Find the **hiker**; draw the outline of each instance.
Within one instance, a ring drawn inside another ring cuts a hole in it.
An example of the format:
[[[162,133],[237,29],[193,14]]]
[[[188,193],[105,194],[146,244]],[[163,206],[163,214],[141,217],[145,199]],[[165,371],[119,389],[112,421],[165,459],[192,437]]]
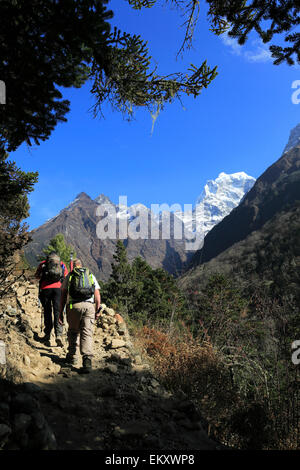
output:
[[[46,259],[39,264],[35,274],[36,278],[40,279],[39,288],[39,298],[43,307],[44,313],[44,336],[41,340],[48,346],[50,346],[50,340],[52,329],[54,328],[57,346],[62,347],[63,345],[62,339],[63,327],[59,322],[59,318],[62,280],[69,273],[64,263],[61,261],[59,256],[54,251],[48,255]]]
[[[74,260],[74,269],[65,278],[62,285],[62,290],[59,321],[63,325],[63,311],[66,304],[66,314],[68,325],[68,352],[66,358],[66,363],[74,366],[77,362],[77,349],[78,345],[82,358],[82,366],[81,371],[86,374],[92,369],[93,347],[93,328],[95,323],[95,319],[100,315],[100,304],[101,300],[100,293],[100,287],[95,277],[88,269],[83,267],[80,259]]]

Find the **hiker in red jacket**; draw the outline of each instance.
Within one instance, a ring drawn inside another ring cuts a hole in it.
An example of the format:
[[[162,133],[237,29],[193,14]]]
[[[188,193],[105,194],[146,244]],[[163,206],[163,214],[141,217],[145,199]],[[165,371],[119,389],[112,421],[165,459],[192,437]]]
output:
[[[59,322],[61,291],[62,280],[69,273],[64,263],[62,262],[57,254],[53,252],[48,255],[46,259],[39,264],[35,275],[40,281],[39,297],[44,310],[44,322],[45,326],[44,331],[45,335],[42,340],[44,341],[47,346],[50,346],[50,338],[52,329],[54,328],[57,346],[63,347],[62,336],[63,327]]]

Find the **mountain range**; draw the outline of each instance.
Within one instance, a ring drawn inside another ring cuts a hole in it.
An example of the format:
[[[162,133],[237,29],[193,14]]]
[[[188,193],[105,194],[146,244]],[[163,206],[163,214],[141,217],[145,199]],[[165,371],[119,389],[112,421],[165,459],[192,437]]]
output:
[[[243,172],[228,175],[223,172],[214,180],[209,180],[193,206],[184,211],[174,205],[171,212],[161,206],[159,212],[140,204],[134,204],[128,207],[126,200],[115,204],[103,193],[93,200],[86,193],[79,193],[77,197],[55,217],[31,232],[32,240],[25,249],[25,254],[30,264],[35,265],[42,250],[57,233],[63,233],[67,243],[72,245],[83,262],[90,267],[100,279],[107,280],[110,274],[117,239],[123,237],[129,260],[141,255],[153,268],[161,267],[180,278],[180,284],[186,288],[201,284],[214,272],[230,273],[237,276],[263,278],[281,289],[288,282],[289,286],[299,285],[300,233],[300,124],[291,131],[289,140],[281,157],[262,174],[257,180]],[[195,244],[189,252],[189,242],[196,233],[199,238],[199,250]],[[115,236],[106,235],[105,231],[109,226],[116,229]],[[179,238],[175,233],[179,226],[183,235]],[[153,238],[153,232],[158,234],[157,239]],[[115,214],[115,227],[112,221]]]
[[[46,222],[41,226],[31,232],[32,241],[25,247],[25,255],[31,265],[36,266],[42,250],[57,233],[64,234],[66,242],[74,247],[77,254],[88,267],[102,280],[107,280],[111,272],[111,267],[117,239],[123,237],[129,261],[140,255],[145,260],[154,268],[162,267],[175,276],[182,274],[193,257],[196,248],[201,246],[204,238],[207,233],[236,207],[255,182],[254,178],[242,172],[229,175],[222,173],[214,180],[209,180],[194,205],[187,210],[182,210],[176,205],[166,209],[165,205],[159,206],[158,211],[139,203],[127,207],[127,201],[120,198],[119,204],[114,204],[104,193],[92,200],[85,192],[79,193],[73,201],[56,216]],[[197,236],[197,243],[190,242]],[[113,228],[113,233],[108,232]],[[125,231],[125,236],[121,233]]]
[[[207,279],[214,273],[225,273],[237,278],[247,280],[253,279],[260,280],[272,286],[273,291],[282,293],[293,292],[299,294],[300,276],[300,124],[291,131],[290,138],[282,156],[259,177],[251,189],[236,208],[218,224],[213,227],[206,236],[202,247],[193,257],[190,267],[180,280],[181,286],[190,289],[204,285]]]

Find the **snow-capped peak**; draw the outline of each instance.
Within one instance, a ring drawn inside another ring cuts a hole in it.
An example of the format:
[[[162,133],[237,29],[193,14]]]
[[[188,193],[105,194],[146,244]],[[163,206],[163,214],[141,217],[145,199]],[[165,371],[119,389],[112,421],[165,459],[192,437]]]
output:
[[[208,180],[201,194],[197,199],[193,210],[184,212],[180,211],[175,211],[174,216],[181,220],[184,226],[185,233],[197,232],[204,237],[209,231],[235,208],[252,187],[256,180],[244,172],[237,172],[230,175],[222,171],[215,180]],[[143,204],[137,203],[128,207],[121,204],[117,205],[117,215],[119,219],[124,218],[131,221],[140,216],[147,214],[151,215],[151,221],[158,223],[169,217],[169,212],[164,213],[163,211],[157,214],[153,212]]]
[[[203,234],[204,236],[239,204],[245,195],[252,187],[256,180],[244,172],[237,172],[229,175],[222,171],[215,180],[208,180],[204,187],[204,189],[196,201],[193,211],[186,213],[181,213],[177,212],[176,214],[183,222],[186,228],[191,231],[195,231]]]
[[[246,192],[248,192],[255,183],[255,178],[248,175],[244,172],[238,172],[231,174],[226,174],[225,172],[221,172],[218,177],[214,180],[208,180],[201,194],[196,201],[196,206],[204,201],[209,199],[213,199],[222,201],[226,200],[230,201],[234,204],[239,202]]]
[[[255,183],[256,179],[243,172],[238,172],[231,174],[221,172],[215,180],[208,180],[205,185],[203,191],[197,199],[193,209],[188,211],[177,210],[173,212],[172,219],[174,223],[180,221],[183,225],[185,235],[197,232],[203,239],[206,234],[238,205]],[[125,219],[130,222],[138,218],[147,217],[148,222],[151,217],[151,223],[159,224],[163,224],[165,220],[170,219],[170,211],[160,209],[159,214],[151,205],[151,209],[141,203],[138,203],[127,206],[127,196],[119,198],[119,204],[113,204],[107,196],[101,194],[93,200],[99,204],[107,204],[111,205],[115,208],[117,217],[120,221]],[[65,210],[69,210],[87,198],[90,199],[85,193],[81,193],[75,199]]]

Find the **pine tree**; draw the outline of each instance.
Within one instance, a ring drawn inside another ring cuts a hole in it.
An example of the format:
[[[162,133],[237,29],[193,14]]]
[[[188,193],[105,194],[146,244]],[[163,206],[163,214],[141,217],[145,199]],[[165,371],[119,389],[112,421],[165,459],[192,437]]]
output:
[[[114,13],[106,8],[107,0],[58,0],[54,1],[36,0],[0,0],[1,27],[0,32],[0,80],[5,83],[7,97],[6,104],[0,106],[0,148],[14,152],[24,141],[29,145],[48,139],[58,123],[65,121],[71,103],[64,98],[58,87],[81,87],[89,78],[93,81],[91,92],[95,98],[94,113],[101,116],[103,103],[108,100],[115,108],[131,118],[136,107],[147,107],[154,118],[163,107],[186,94],[196,97],[217,77],[217,67],[209,68],[206,60],[198,67],[191,64],[187,71],[162,76],[157,73],[145,41],[140,36],[123,32],[115,28],[112,33],[110,22]],[[299,24],[300,5],[298,0],[271,1],[267,0],[206,0],[209,5],[208,18],[212,31],[218,35],[228,32],[231,37],[236,38],[243,45],[252,31],[256,31],[264,43],[269,43],[277,34],[281,34],[288,46],[284,47],[272,43],[270,48],[275,64],[300,62],[300,34],[296,29]],[[200,11],[200,0],[186,1],[171,0],[171,4],[179,9],[184,18],[185,34],[180,52],[191,46]],[[126,0],[135,9],[150,8],[156,4],[156,0]]]
[[[250,32],[256,31],[263,43],[268,43],[273,40],[274,36],[282,34],[284,41],[291,44],[286,47],[279,46],[275,44],[271,45],[270,48],[275,66],[284,62],[292,66],[296,62],[300,63],[300,34],[296,29],[300,22],[300,5],[299,0],[282,0],[278,1],[262,0],[205,0],[209,5],[209,10],[207,15],[211,26],[211,31],[218,35],[227,32],[229,36],[237,39],[241,46],[248,40]],[[184,23],[185,29],[185,36],[180,51],[187,47],[191,47],[195,29],[199,19],[201,2],[199,0],[195,0],[184,2],[178,2],[178,0],[171,0],[172,4],[181,10],[182,15],[185,19]],[[156,4],[158,0],[127,0],[135,9],[150,8]]]
[[[104,302],[116,307],[127,314],[131,320],[142,322],[146,324],[160,322],[168,325],[180,315],[182,314],[184,304],[182,295],[173,276],[162,269],[154,269],[144,260],[140,257],[135,258],[131,264],[128,262],[126,248],[122,242],[118,241],[116,247],[116,252],[114,256],[114,262],[112,265],[112,273],[107,283],[103,283],[101,291]]]
[[[128,261],[126,249],[122,241],[118,239],[116,246],[116,251],[113,256],[114,260],[112,264],[112,272],[108,283],[105,290],[106,294],[104,298],[108,297],[110,304],[117,304],[121,308],[125,309],[127,314],[131,310],[133,297],[134,285],[133,271]]]
[[[28,217],[29,206],[27,195],[32,191],[38,177],[37,173],[26,173],[20,170],[13,161],[9,161],[7,155],[0,156],[0,192],[1,196],[0,201],[0,298],[4,295],[10,286],[9,276],[14,273],[16,265],[12,256],[28,242],[30,237],[27,232],[27,225],[22,221]]]
[[[112,269],[111,280],[112,280],[120,285],[127,283],[130,276],[130,266],[128,262],[126,249],[122,241],[118,240],[116,246],[116,251],[114,255],[113,254],[114,263],[112,263]]]
[[[49,242],[48,246],[43,249],[43,255],[40,256],[40,260],[41,260],[45,259],[45,255],[46,256],[52,252],[56,252],[60,257],[61,261],[62,261],[67,265],[69,266],[70,258],[71,258],[71,254],[72,252],[73,258],[76,258],[76,253],[74,249],[71,245],[67,245],[63,234],[59,233],[54,237]]]
[[[64,98],[58,87],[80,87],[90,78],[93,84],[91,92],[95,98],[95,115],[101,112],[103,102],[107,100],[116,108],[130,117],[134,107],[144,106],[153,111],[162,108],[164,103],[171,102],[183,93],[188,93],[196,96],[216,77],[216,70],[208,67],[205,61],[199,68],[192,66],[186,73],[173,73],[164,77],[156,74],[156,66],[151,70],[151,60],[146,43],[140,36],[124,33],[115,28],[113,33],[109,22],[113,16],[112,11],[106,9],[107,0],[58,0],[54,1],[36,0],[0,0],[1,27],[0,32],[0,79],[6,84],[7,103],[0,106],[0,147],[14,152],[24,141],[29,145],[47,140],[58,123],[66,121],[66,116],[70,107],[70,102]]]
[[[271,1],[267,0],[253,0],[249,1],[243,0],[206,0],[210,7],[208,15],[211,19],[214,26],[212,30],[218,35],[227,31],[230,36],[237,39],[240,45],[245,44],[251,32],[256,31],[263,43],[269,43],[276,35],[283,34],[285,43],[290,43],[289,47],[284,47],[273,44],[270,47],[275,66],[284,62],[292,66],[296,62],[300,63],[300,34],[296,29],[300,22],[300,4],[298,0],[290,1],[292,0]]]

